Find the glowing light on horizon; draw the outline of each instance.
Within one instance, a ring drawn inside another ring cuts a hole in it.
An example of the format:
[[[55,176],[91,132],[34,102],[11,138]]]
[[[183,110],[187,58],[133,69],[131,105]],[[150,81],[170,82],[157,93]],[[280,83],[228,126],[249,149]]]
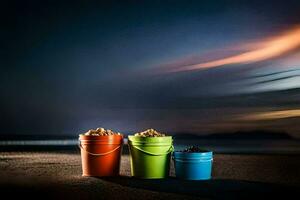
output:
[[[265,39],[252,44],[241,44],[246,49],[248,49],[246,52],[231,56],[202,63],[175,68],[169,70],[169,72],[175,72],[195,70],[211,68],[232,64],[245,64],[262,61],[281,56],[296,49],[300,47],[300,26],[290,30],[279,36]],[[251,46],[252,50],[248,50]]]

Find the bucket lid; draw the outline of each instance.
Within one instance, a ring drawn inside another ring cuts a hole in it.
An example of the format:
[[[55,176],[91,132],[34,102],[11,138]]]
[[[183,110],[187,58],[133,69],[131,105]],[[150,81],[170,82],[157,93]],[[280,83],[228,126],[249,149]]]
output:
[[[173,140],[172,141],[172,136],[155,137],[148,137],[134,136],[130,136],[129,134],[128,139],[130,142],[139,143],[169,143],[171,144]]]
[[[196,152],[182,152],[176,151],[173,153],[175,160],[176,158],[185,159],[211,159],[213,157],[213,153],[212,151]]]

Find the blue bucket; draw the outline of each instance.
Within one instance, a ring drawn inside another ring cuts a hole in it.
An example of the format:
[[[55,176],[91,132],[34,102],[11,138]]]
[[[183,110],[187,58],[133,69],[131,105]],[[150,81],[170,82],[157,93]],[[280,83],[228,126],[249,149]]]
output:
[[[213,152],[209,151],[205,152],[196,152],[192,153],[182,152],[174,152],[173,155],[175,166],[176,177],[181,179],[192,180],[206,180],[211,179],[212,164],[213,158]]]

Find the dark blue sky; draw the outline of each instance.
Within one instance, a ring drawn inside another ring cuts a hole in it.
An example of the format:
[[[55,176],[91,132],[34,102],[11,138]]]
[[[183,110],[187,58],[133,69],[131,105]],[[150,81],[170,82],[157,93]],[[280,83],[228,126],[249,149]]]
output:
[[[6,1],[3,14],[4,25],[1,31],[2,56],[0,81],[1,89],[0,112],[1,134],[64,134],[75,135],[90,128],[103,127],[123,132],[130,132],[151,127],[165,132],[190,132],[202,134],[227,131],[263,129],[281,131],[286,131],[295,136],[299,136],[300,98],[300,46],[276,56],[262,60],[216,66],[212,68],[189,71],[169,72],[170,67],[182,69],[187,66],[209,62],[262,48],[268,41],[286,34],[300,25],[300,1],[218,1],[44,1]]]

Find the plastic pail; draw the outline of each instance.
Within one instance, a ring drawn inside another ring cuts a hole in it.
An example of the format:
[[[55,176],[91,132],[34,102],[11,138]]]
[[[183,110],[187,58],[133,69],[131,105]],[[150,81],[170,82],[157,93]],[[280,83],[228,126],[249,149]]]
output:
[[[174,152],[173,154],[173,158],[175,163],[175,167],[176,177],[181,179],[192,180],[206,180],[211,179],[212,164],[213,158],[213,152],[209,151],[205,152],[190,153],[184,152]]]
[[[172,140],[172,136],[158,137],[148,137],[132,136],[128,136],[128,141],[130,153],[131,171],[132,176],[140,178],[151,179],[158,179],[168,177],[169,175],[170,157],[173,150]]]
[[[115,176],[119,175],[120,163],[122,149],[123,139],[123,135],[96,136],[90,136],[80,135],[79,140],[79,145],[81,150],[82,168],[82,176]]]

